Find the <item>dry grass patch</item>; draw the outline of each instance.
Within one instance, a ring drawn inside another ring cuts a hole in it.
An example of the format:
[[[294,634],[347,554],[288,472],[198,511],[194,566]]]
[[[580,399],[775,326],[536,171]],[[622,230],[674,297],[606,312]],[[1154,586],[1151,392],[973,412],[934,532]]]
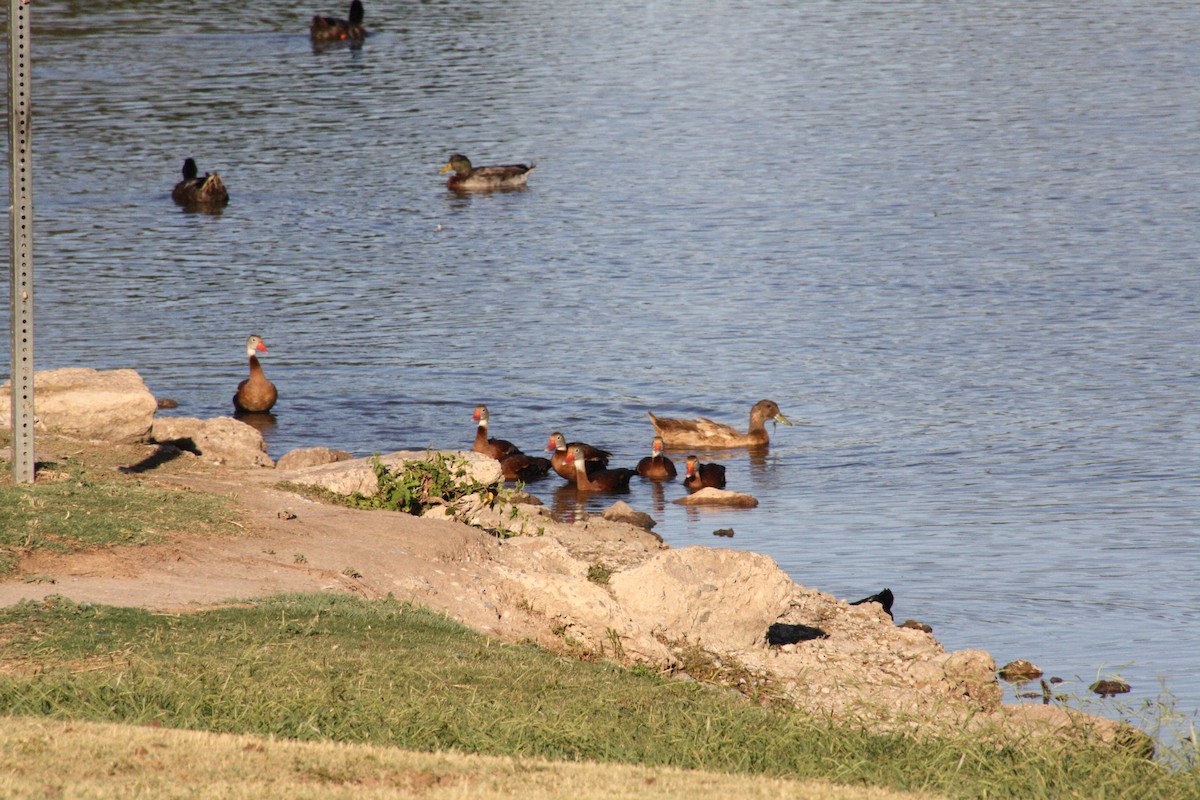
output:
[[[704,798],[787,798],[791,800],[919,800],[936,796],[840,786],[818,781],[803,782],[657,767],[554,762],[531,758],[503,758],[450,753],[422,753],[379,746],[297,742],[243,735],[226,735],[152,727],[8,717],[0,719],[0,795],[9,798],[69,797],[102,800],[135,797],[174,798],[219,796],[228,800],[371,799],[419,797],[434,800],[521,798],[525,800],[556,798],[654,798],[693,800]]]

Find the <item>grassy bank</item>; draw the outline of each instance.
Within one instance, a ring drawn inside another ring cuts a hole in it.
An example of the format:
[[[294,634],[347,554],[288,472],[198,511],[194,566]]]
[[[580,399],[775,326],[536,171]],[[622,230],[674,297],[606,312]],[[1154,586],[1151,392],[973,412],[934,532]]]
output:
[[[921,796],[1044,798],[1081,797],[1200,798],[1194,746],[1174,760],[1185,768],[1167,769],[1129,753],[1046,740],[1000,745],[974,737],[930,738],[870,733],[848,722],[814,719],[786,708],[763,708],[738,695],[611,664],[570,661],[531,647],[501,645],[426,610],[397,603],[321,595],[281,597],[186,615],[78,604],[57,598],[0,610],[0,796],[56,796],[44,788],[66,779],[70,797],[203,796],[211,779],[228,797],[393,796],[396,785],[432,797],[522,796],[833,797],[827,784],[780,784],[780,780],[830,782],[853,789],[856,800],[888,791],[916,792]],[[69,551],[154,541],[162,531],[237,533],[238,521],[228,499],[168,488],[147,476],[186,467],[170,461],[146,473],[117,469],[137,465],[147,450],[60,443],[33,486],[12,486],[7,464],[0,463],[0,553],[12,560],[35,547]],[[480,767],[458,755],[411,763],[397,748],[509,758],[508,766]],[[533,760],[624,765],[574,778],[576,767]],[[678,769],[707,771],[718,776],[674,783]],[[184,729],[209,737],[203,744],[180,744]],[[515,781],[494,784],[478,777],[490,769]],[[254,742],[220,737],[254,736]]]
[[[0,671],[0,713],[270,736],[303,741],[330,741],[558,760],[613,762],[794,779],[814,779],[960,797],[1060,798],[1064,797],[1199,798],[1198,771],[1170,771],[1131,754],[1045,741],[1000,747],[969,737],[933,740],[901,735],[881,735],[750,703],[741,697],[608,664],[571,662],[531,647],[501,645],[432,613],[391,601],[368,602],[341,596],[299,596],[180,616],[166,616],[138,610],[81,606],[65,601],[20,604],[0,611],[0,637],[5,655]]]

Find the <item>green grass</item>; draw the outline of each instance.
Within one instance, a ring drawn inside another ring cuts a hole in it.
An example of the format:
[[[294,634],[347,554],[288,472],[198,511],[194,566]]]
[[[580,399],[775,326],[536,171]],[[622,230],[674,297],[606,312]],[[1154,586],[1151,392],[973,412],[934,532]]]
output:
[[[419,750],[452,749],[474,753],[663,765],[938,792],[955,797],[1068,798],[1200,798],[1200,774],[1195,765],[1175,770],[1111,749],[1045,741],[1003,746],[968,737],[948,739],[879,734],[752,703],[742,697],[613,665],[570,661],[529,646],[501,645],[433,613],[398,603],[325,595],[273,598],[250,605],[178,616],[52,600],[0,609],[0,713],[270,735],[293,739],[382,744]]]
[[[60,462],[40,464],[34,485],[13,485],[8,462],[0,461],[0,467],[6,471],[0,482],[0,577],[14,570],[19,552],[40,549],[61,552],[72,552],[114,545],[139,545],[160,541],[162,532],[200,533],[232,529],[233,513],[221,498],[198,493],[169,489],[117,471],[88,466],[67,457]]]

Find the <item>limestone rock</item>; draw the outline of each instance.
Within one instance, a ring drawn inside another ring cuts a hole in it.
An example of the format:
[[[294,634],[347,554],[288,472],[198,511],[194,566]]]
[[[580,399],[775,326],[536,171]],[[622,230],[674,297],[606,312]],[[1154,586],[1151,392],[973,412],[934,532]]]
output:
[[[752,508],[758,506],[758,500],[751,495],[710,487],[706,487],[695,492],[672,501],[677,504],[692,506],[705,505],[713,505],[743,508]]]
[[[962,697],[981,710],[989,712],[997,711],[1001,707],[1002,691],[996,678],[996,665],[991,655],[983,650],[961,650],[948,654],[943,663],[946,677],[954,692],[961,693]]]
[[[604,520],[629,523],[648,530],[653,528],[656,522],[650,515],[636,510],[623,501],[617,501],[604,512],[603,516]]]
[[[70,368],[38,372],[34,376],[34,407],[38,428],[49,432],[82,439],[129,444],[146,441],[150,434],[157,403],[138,373],[131,369],[106,370],[102,371],[89,368]],[[11,383],[6,381],[0,389],[0,424],[6,431],[11,425]]]
[[[166,417],[155,420],[151,436],[156,442],[174,444],[182,449],[197,453],[204,461],[234,467],[273,467],[274,463],[266,453],[266,447],[261,433],[251,426],[230,417],[223,417],[207,420],[184,417]]]
[[[349,452],[322,447],[311,447],[292,450],[280,458],[276,464],[276,469],[281,470],[299,469],[350,460],[354,457]]]
[[[739,650],[763,646],[768,628],[787,607],[796,586],[770,557],[748,552],[695,546],[682,549],[662,551],[641,564],[615,574],[610,579],[610,591],[631,617],[669,637],[697,640],[707,649]]]
[[[369,495],[377,489],[377,480],[374,468],[375,457],[354,459],[299,469],[287,470],[280,479],[304,485],[315,486],[337,494],[346,495],[357,493]],[[458,457],[467,462],[463,481],[473,480],[488,486],[500,483],[503,479],[499,462],[487,456],[470,451],[399,451],[376,457],[380,462],[391,469],[395,469],[407,462],[426,460],[431,453],[437,452]]]

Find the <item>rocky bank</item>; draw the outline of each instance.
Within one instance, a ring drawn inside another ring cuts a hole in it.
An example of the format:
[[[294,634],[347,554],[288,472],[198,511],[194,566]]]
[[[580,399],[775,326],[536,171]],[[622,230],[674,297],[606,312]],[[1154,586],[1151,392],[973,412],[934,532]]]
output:
[[[307,499],[288,487],[308,486],[335,493],[370,492],[376,479],[371,461],[321,447],[287,454],[274,465],[256,429],[235,419],[155,418],[157,403],[136,373],[129,371],[60,370],[37,375],[38,431],[129,447],[128,470],[171,485],[230,496],[243,512],[245,537],[202,537],[170,531],[167,544],[64,556],[35,552],[23,554],[18,575],[0,583],[0,605],[59,593],[72,599],[168,610],[191,609],[284,591],[350,592],[373,598],[390,595],[444,612],[477,630],[511,642],[528,641],[574,657],[607,658],[723,685],[765,701],[787,702],[819,714],[877,726],[936,730],[946,725],[1127,735],[1125,727],[1050,705],[1004,705],[992,656],[980,650],[946,651],[928,631],[897,626],[877,603],[854,605],[796,583],[767,556],[712,547],[670,548],[642,524],[646,518],[619,502],[602,517],[560,524],[532,497],[476,494],[450,507],[433,507],[422,518],[391,511],[362,511]],[[478,453],[457,453],[470,467],[470,479],[490,486],[500,483],[499,463]],[[391,453],[382,460],[397,470],[429,453]],[[8,391],[0,391],[0,421],[8,425]]]

